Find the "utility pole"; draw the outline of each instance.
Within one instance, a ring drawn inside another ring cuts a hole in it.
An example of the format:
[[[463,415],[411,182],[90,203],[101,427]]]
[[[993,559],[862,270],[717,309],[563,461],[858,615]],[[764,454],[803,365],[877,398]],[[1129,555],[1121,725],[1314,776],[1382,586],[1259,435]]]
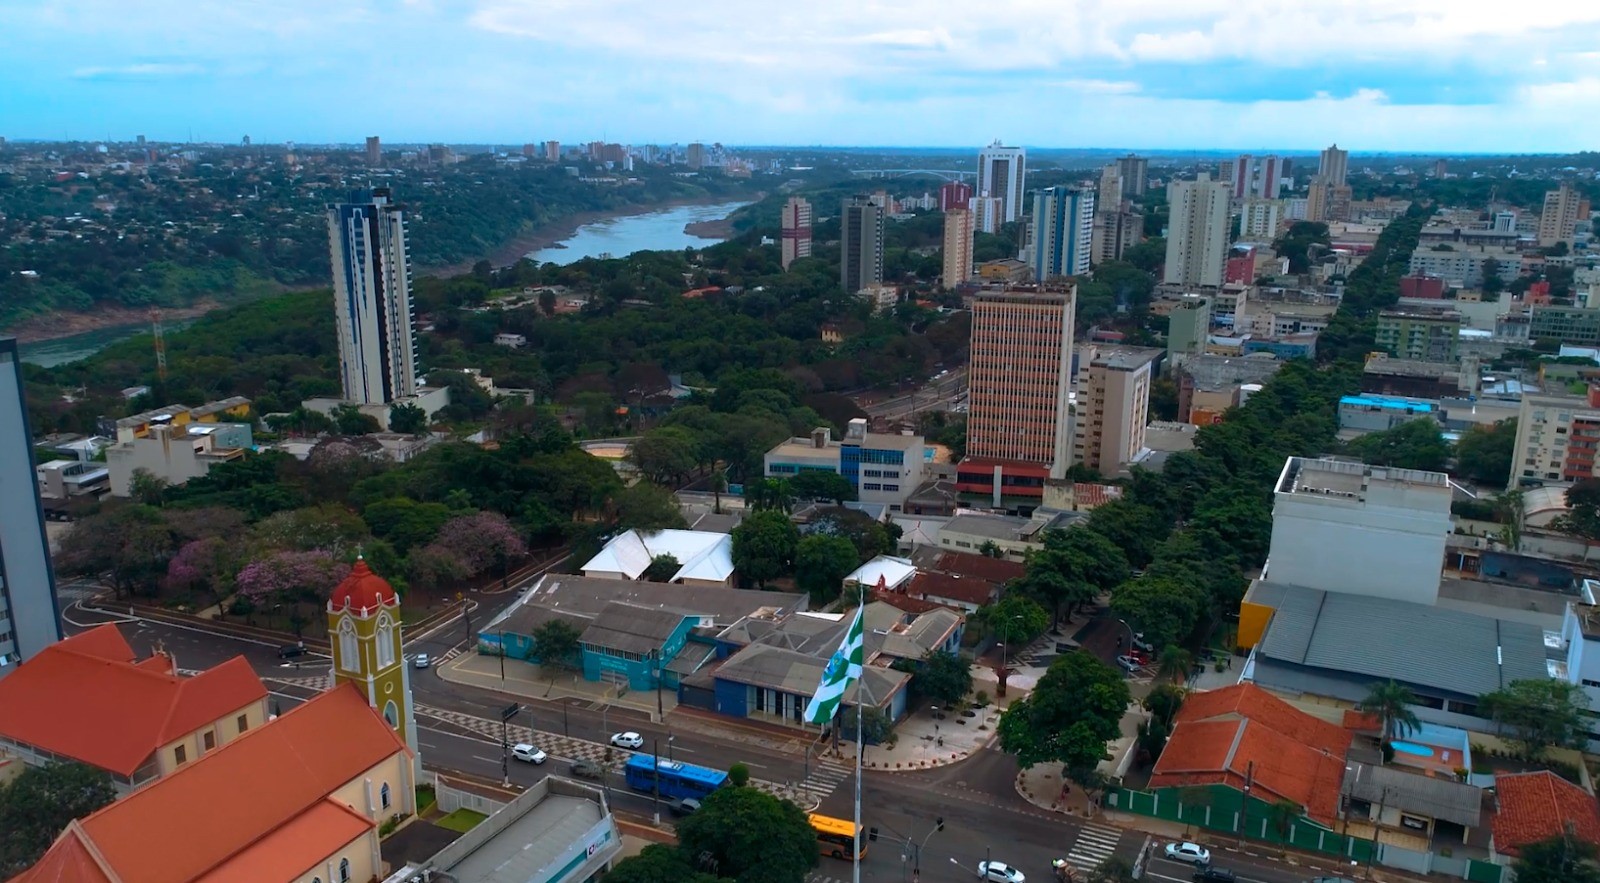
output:
[[[502,762],[503,786],[509,788],[511,783],[509,777],[509,722],[521,710],[519,703],[512,703],[501,710],[502,730]]]
[[[660,809],[660,783],[659,760],[659,738],[654,738],[653,743],[653,759],[652,763],[653,779],[653,809],[654,825],[659,826],[661,822]]]
[[[1388,787],[1384,786],[1380,792],[1380,803],[1377,818],[1373,821],[1372,833],[1367,860],[1365,879],[1371,880],[1372,874],[1372,869],[1379,843],[1379,829],[1386,804]]]
[[[1242,844],[1247,826],[1247,817],[1250,795],[1253,783],[1253,760],[1248,765],[1242,793],[1243,797],[1241,804],[1239,816],[1239,828],[1237,832],[1238,843]]]

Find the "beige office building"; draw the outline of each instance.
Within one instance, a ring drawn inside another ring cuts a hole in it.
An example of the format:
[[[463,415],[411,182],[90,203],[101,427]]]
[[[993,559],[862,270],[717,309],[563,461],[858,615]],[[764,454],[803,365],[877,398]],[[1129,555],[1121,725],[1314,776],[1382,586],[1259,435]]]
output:
[[[1209,175],[1202,174],[1197,181],[1175,181],[1169,187],[1170,217],[1163,282],[1170,285],[1193,285],[1219,287],[1223,280],[1231,223],[1230,209],[1231,189],[1227,181],[1212,181]]]
[[[1143,450],[1152,375],[1152,363],[1161,351],[1153,349],[1091,346],[1080,358],[1074,426],[1074,462],[1106,474],[1114,473],[1122,466],[1135,460]]]
[[[952,289],[972,278],[973,268],[974,220],[972,212],[967,208],[953,207],[945,211],[943,238],[943,286],[947,289]]]
[[[972,311],[967,459],[1045,465],[1053,478],[1063,478],[1071,460],[1072,448],[1069,404],[1076,286],[1068,282],[1041,286],[1020,286],[1000,291],[982,291],[975,296]]]
[[[1563,182],[1558,190],[1546,192],[1538,230],[1538,243],[1540,247],[1549,247],[1563,243],[1570,247],[1574,244],[1575,230],[1585,200],[1575,191],[1570,182]]]

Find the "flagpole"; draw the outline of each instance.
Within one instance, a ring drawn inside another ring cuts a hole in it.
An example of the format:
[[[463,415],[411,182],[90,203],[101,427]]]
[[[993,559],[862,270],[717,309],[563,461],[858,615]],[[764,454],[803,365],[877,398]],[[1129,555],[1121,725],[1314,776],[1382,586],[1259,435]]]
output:
[[[862,772],[865,736],[864,729],[864,688],[865,670],[856,682],[857,696],[857,747],[855,763],[854,827],[857,843],[852,857],[853,865],[853,874],[852,883],[861,883],[861,871],[860,862],[862,847],[859,841],[864,832],[862,825]],[[865,661],[864,644],[864,609],[867,592],[864,586],[858,586],[859,598],[858,617],[863,623],[863,662]]]

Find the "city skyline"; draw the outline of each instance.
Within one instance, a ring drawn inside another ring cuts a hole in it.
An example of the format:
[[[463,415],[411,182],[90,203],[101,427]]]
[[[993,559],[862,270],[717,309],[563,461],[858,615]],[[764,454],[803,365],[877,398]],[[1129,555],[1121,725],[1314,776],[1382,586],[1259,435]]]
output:
[[[389,9],[286,3],[267,14],[256,7],[160,8],[131,21],[105,0],[13,9],[0,50],[0,114],[11,138],[89,140],[145,135],[163,141],[282,142],[357,143],[376,131],[386,142],[518,143],[538,139],[766,144],[956,146],[980,140],[972,132],[999,133],[1020,146],[1313,150],[1334,141],[1373,151],[1478,153],[1576,150],[1593,138],[1585,121],[1600,107],[1600,61],[1590,49],[1600,28],[1600,10],[1539,0],[1512,20],[1423,0],[1395,4],[1311,2],[1286,15],[1240,4],[1154,2],[1123,10],[1074,4],[1035,10],[1018,0],[993,11],[929,0],[912,9],[871,9],[834,3],[751,18],[712,2],[684,11],[621,0],[570,8],[513,0],[450,4],[411,0]],[[404,89],[394,88],[390,58],[408,58]],[[993,21],[1027,21],[1027,27],[995,28]],[[813,72],[802,84],[790,75],[798,67]]]

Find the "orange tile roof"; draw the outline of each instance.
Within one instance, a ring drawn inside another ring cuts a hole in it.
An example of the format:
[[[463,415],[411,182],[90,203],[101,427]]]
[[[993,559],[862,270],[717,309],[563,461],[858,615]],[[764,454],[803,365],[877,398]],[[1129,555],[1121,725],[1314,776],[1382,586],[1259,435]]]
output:
[[[0,681],[0,735],[125,776],[131,776],[159,747],[266,698],[266,688],[242,656],[193,677],[175,675],[169,656],[139,662],[115,625],[105,625],[50,646]]]
[[[1381,718],[1375,714],[1362,712],[1358,710],[1351,709],[1345,711],[1343,717],[1343,727],[1348,730],[1365,734],[1377,734],[1381,732]]]
[[[1494,851],[1515,857],[1526,845],[1561,835],[1567,824],[1571,823],[1575,837],[1600,846],[1600,811],[1595,798],[1579,787],[1548,771],[1496,775],[1495,786],[1499,809],[1492,822]]]
[[[246,848],[216,869],[198,878],[199,883],[258,883],[262,881],[295,880],[310,872],[328,856],[340,851],[372,828],[374,824],[347,805],[330,798],[322,801]]]
[[[326,805],[332,793],[398,753],[410,755],[404,743],[351,683],[317,696],[272,722],[247,733],[172,774],[83,819],[65,832],[35,868],[13,879],[10,883],[47,883],[74,878],[47,875],[78,853],[98,855],[108,877],[120,883],[191,883],[217,881],[289,879],[277,872],[291,865],[305,869],[332,852],[334,847],[354,839],[352,823],[329,815]],[[329,831],[313,837],[305,832],[324,827]],[[369,829],[376,823],[354,814]],[[256,848],[270,842],[272,849]]]
[[[88,844],[82,838],[81,824],[76,820],[71,823],[50,849],[31,868],[12,879],[11,883],[121,883],[112,877]]]
[[[976,554],[953,552],[944,552],[939,555],[933,570],[1000,583],[1022,577],[1025,572],[1025,566],[1018,562]]]
[[[1191,694],[1178,714],[1174,732],[1153,771],[1150,783],[1151,788],[1222,784],[1242,790],[1248,779],[1256,796],[1271,800],[1289,800],[1301,806],[1314,818],[1328,824],[1336,817],[1346,755],[1352,738],[1347,731],[1301,712],[1253,685],[1245,684],[1219,690]]]

